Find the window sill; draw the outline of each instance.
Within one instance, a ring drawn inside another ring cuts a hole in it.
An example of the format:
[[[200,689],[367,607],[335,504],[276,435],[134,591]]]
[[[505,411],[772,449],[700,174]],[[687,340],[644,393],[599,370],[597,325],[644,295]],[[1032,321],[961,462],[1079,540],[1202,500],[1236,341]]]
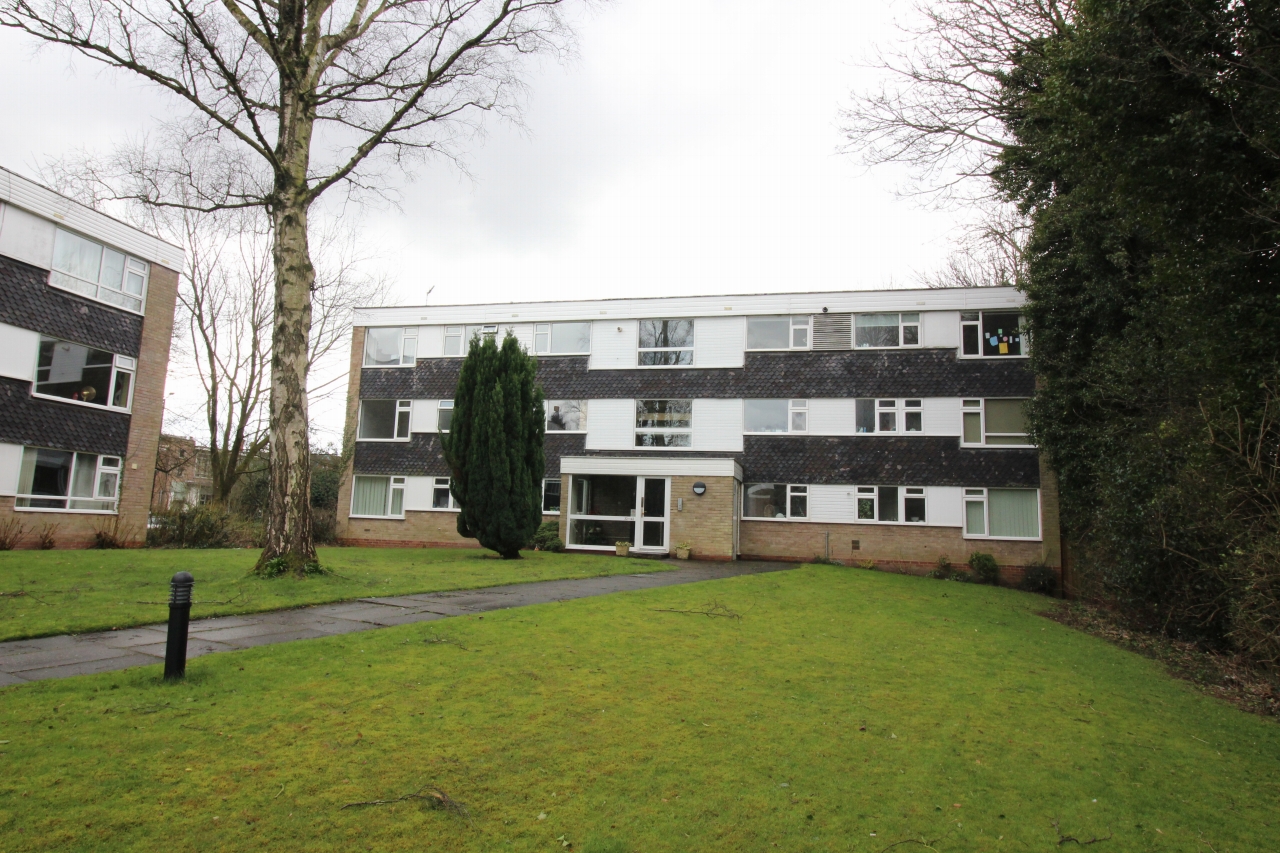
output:
[[[118,515],[118,510],[91,510],[33,507],[26,507],[14,506],[12,511],[17,512],[48,513],[74,514],[81,515]],[[38,497],[38,499],[47,499],[47,497]]]
[[[546,435],[583,435],[587,434],[587,430],[555,430],[547,429],[545,432]]]
[[[357,438],[356,440],[360,442],[379,443],[409,443],[411,439],[408,437],[403,438],[382,439],[372,438]]]
[[[1019,355],[993,355],[991,356],[958,354],[958,359],[971,360],[1000,360],[1023,359],[1028,359],[1029,355],[1025,354]]]
[[[33,382],[33,390],[31,394],[33,399],[45,400],[58,403],[63,403],[95,410],[100,411],[112,412],[126,414],[131,414],[131,409],[105,405],[100,405],[90,402],[69,399],[35,392]]]
[[[961,442],[961,449],[968,449],[994,450],[1017,449],[1037,449],[1035,445],[1025,444],[1027,445],[1003,444],[974,444]]]
[[[775,436],[797,436],[802,437],[810,435],[807,431],[779,431],[767,432],[745,431],[741,434],[745,436],[764,436],[768,437]]]
[[[869,519],[859,519],[839,521],[819,521],[807,518],[775,518],[742,516],[741,521],[762,522],[807,522],[823,524],[858,525],[871,525],[917,527],[944,527],[949,525],[930,525],[926,522],[890,521],[885,521]]]
[[[591,352],[558,353],[544,352],[534,352],[533,355],[538,358],[547,357],[575,357],[590,356]]]
[[[350,514],[348,518],[356,519],[375,520],[388,520],[403,521],[405,516],[375,516]]]
[[[361,369],[387,369],[408,368],[413,368],[415,364],[378,365],[377,365],[364,364]]]
[[[60,285],[54,281],[54,274],[65,275],[73,279],[69,274],[52,271],[47,286],[93,302],[98,305],[132,314],[141,317],[145,317],[146,303],[146,293],[140,296],[129,294],[128,298],[142,300],[142,310],[136,310],[104,300],[94,295],[90,295],[80,290]],[[85,282],[86,287],[99,288],[97,284]]]
[[[973,541],[1007,541],[1030,542],[1043,542],[1043,537],[1011,537],[989,536],[981,536],[966,534],[963,534],[963,539]]]
[[[855,345],[851,349],[855,351],[871,350],[875,351],[896,350],[912,350],[925,348],[923,344],[917,344],[913,345],[877,346],[859,346]]]

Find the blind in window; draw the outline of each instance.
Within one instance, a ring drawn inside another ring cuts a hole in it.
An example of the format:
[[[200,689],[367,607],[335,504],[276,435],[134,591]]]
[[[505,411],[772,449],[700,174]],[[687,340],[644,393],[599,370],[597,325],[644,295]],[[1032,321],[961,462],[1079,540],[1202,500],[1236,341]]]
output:
[[[383,477],[354,477],[352,515],[383,516],[387,514],[387,496],[389,485],[389,478]]]
[[[1027,489],[988,489],[990,535],[994,537],[1008,537],[1035,538],[1039,536],[1038,502],[1036,490]]]

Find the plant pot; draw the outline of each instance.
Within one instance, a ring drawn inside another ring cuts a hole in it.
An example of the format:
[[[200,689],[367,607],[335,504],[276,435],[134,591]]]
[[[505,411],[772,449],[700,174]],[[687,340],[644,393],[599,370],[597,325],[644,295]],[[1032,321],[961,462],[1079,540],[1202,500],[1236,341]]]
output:
[[[686,560],[690,559],[691,553],[691,548],[683,548],[677,547],[675,550],[675,555],[678,560]]]
[[[620,557],[629,557],[630,545],[624,543],[616,545],[616,555]]]

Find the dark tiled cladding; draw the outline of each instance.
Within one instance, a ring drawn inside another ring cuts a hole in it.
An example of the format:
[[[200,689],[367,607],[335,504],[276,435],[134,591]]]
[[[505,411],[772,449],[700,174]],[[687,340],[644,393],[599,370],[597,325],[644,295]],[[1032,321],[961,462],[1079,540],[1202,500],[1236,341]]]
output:
[[[357,442],[354,459],[354,474],[413,476],[449,476],[450,472],[445,461],[438,434],[412,434],[410,442]],[[560,473],[560,457],[567,455],[582,455],[586,437],[582,434],[554,434],[548,434],[544,447],[547,477],[558,477]]]
[[[35,398],[30,395],[30,383],[0,376],[0,442],[77,451],[125,456],[128,446],[130,416],[125,413]]]
[[[48,271],[0,255],[0,322],[77,343],[132,357],[138,357],[141,341],[143,317],[83,299],[48,286]]]
[[[545,357],[539,360],[538,379],[549,399],[676,398],[738,398],[961,397],[1031,397],[1035,379],[1024,360],[958,359],[953,349],[746,353],[745,368],[644,370],[589,370],[587,357]],[[413,368],[365,369],[361,375],[360,396],[367,399],[448,399],[453,396],[462,359],[455,358],[419,359]]]

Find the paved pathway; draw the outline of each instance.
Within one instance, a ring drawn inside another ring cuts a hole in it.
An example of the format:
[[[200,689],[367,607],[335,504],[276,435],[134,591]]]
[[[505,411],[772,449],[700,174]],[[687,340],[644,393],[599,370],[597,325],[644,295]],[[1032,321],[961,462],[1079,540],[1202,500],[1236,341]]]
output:
[[[188,659],[205,654],[353,632],[554,601],[564,601],[607,594],[790,569],[794,564],[745,561],[726,563],[680,563],[681,568],[657,573],[546,581],[476,589],[382,598],[369,598],[289,610],[194,620],[189,627]],[[118,670],[164,660],[166,627],[160,624],[122,630],[0,643],[0,687],[33,681]]]

